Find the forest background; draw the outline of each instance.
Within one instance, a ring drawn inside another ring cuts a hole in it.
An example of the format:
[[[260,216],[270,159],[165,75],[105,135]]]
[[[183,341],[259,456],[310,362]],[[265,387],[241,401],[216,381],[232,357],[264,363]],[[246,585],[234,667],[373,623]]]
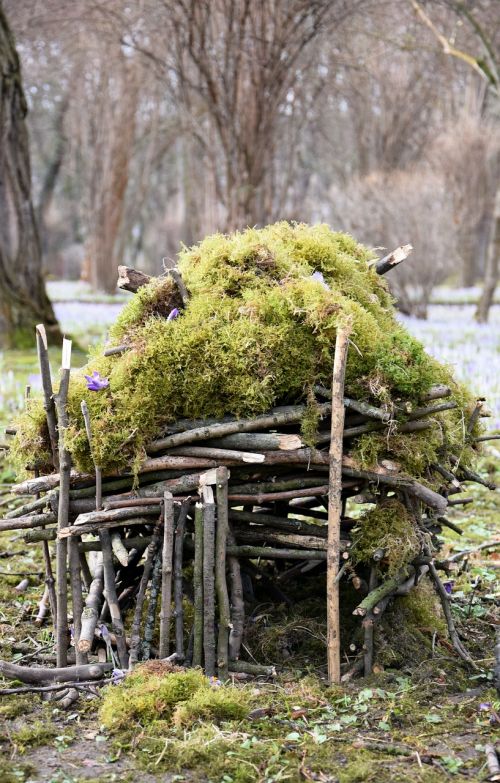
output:
[[[15,209],[15,182],[0,189],[3,231],[0,240],[0,322],[4,347],[16,341],[11,289],[22,300],[24,287],[23,324],[54,320],[41,293],[32,287],[40,266],[46,278],[88,282],[92,290],[115,293],[117,264],[123,263],[153,274],[172,264],[181,243],[190,244],[215,231],[228,231],[282,219],[329,223],[333,228],[347,230],[371,247],[389,249],[411,241],[413,258],[393,273],[390,282],[402,312],[424,318],[436,287],[443,283],[467,289],[454,298],[480,299],[475,318],[486,322],[498,278],[500,149],[500,13],[496,0],[256,0],[3,0],[3,12],[14,34],[21,65],[25,102],[2,100],[4,130],[28,125],[20,154],[28,187],[31,157],[31,210]],[[2,152],[4,170],[9,168],[9,143]]]

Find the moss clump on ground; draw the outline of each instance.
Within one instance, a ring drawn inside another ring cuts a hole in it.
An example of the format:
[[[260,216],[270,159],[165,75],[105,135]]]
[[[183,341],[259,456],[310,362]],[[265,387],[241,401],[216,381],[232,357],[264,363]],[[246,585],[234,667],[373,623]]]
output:
[[[358,526],[353,530],[353,545],[351,550],[351,555],[355,564],[360,563],[369,564],[373,563],[373,556],[376,550],[381,549],[385,551],[382,562],[384,571],[388,576],[392,576],[415,557],[420,550],[421,544],[417,527],[403,504],[395,499],[387,499],[374,509],[366,512],[360,517]]]
[[[248,713],[248,701],[245,691],[211,682],[199,669],[172,671],[160,664],[146,665],[138,667],[128,676],[120,687],[109,686],[104,696],[100,712],[100,718],[104,726],[111,731],[127,730],[134,726],[146,726],[153,722],[159,721],[179,727],[190,726],[196,722],[205,720],[214,722],[242,718]]]
[[[330,384],[336,329],[344,321],[352,323],[351,346],[347,363],[346,390],[349,395],[408,411],[434,382],[451,384],[459,396],[460,408],[440,420],[441,441],[451,431],[459,449],[463,444],[462,418],[470,401],[452,380],[449,371],[427,355],[421,344],[410,336],[396,320],[387,286],[370,264],[371,252],[347,235],[331,231],[329,227],[281,222],[261,230],[251,229],[227,236],[215,235],[180,253],[178,265],[191,296],[188,306],[174,321],[164,318],[172,308],[180,305],[170,278],[154,279],[127,304],[110,333],[113,344],[127,343],[132,350],[107,358],[101,349],[94,350],[86,367],[72,375],[69,403],[70,429],[67,441],[77,468],[85,470],[92,468],[79,403],[85,398],[91,414],[96,457],[104,469],[128,467],[143,456],[144,445],[174,419],[225,415],[249,416],[263,412],[275,405],[306,401],[314,383]],[[18,423],[18,435],[11,452],[18,468],[24,468],[47,453],[41,401],[33,401]],[[84,376],[94,371],[109,379],[109,387],[98,392],[88,392]],[[309,441],[313,441],[314,409],[311,405],[304,427]],[[435,454],[434,445],[416,467],[421,473]],[[413,449],[401,456],[408,464]]]

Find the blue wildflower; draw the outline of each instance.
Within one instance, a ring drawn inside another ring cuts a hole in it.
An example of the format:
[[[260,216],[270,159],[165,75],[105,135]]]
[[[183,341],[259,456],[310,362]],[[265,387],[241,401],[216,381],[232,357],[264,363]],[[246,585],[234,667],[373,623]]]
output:
[[[109,379],[101,377],[99,372],[95,371],[90,375],[84,375],[87,382],[87,389],[93,391],[99,391],[108,387],[109,385]]]
[[[178,308],[174,308],[170,313],[167,318],[167,321],[170,321],[178,317],[179,313],[179,309]]]

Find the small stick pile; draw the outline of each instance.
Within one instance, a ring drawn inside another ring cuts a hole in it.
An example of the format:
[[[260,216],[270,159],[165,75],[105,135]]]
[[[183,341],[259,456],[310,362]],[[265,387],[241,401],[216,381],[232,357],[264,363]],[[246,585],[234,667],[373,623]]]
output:
[[[44,327],[39,325],[36,334],[48,430],[56,473],[35,476],[14,486],[13,492],[35,498],[10,512],[0,522],[0,531],[24,529],[26,543],[42,543],[46,573],[45,615],[49,604],[55,628],[58,668],[68,667],[71,623],[76,665],[68,669],[74,680],[95,678],[98,666],[101,677],[110,663],[123,671],[153,656],[203,668],[208,676],[226,680],[230,672],[271,675],[275,668],[240,660],[245,630],[244,582],[272,561],[281,582],[300,579],[308,572],[326,572],[327,661],[329,682],[341,681],[339,589],[353,590],[359,596],[353,614],[361,619],[364,637],[363,651],[348,663],[344,678],[372,671],[374,659],[374,628],[395,597],[408,594],[426,573],[433,582],[443,607],[452,644],[460,658],[473,664],[456,632],[446,591],[437,569],[447,570],[450,564],[434,560],[439,547],[437,536],[445,526],[461,532],[445,515],[453,494],[462,491],[462,482],[484,480],[459,466],[453,474],[437,464],[432,469],[443,480],[439,493],[402,472],[397,464],[386,461],[369,471],[361,468],[348,452],[353,438],[366,432],[388,430],[393,424],[387,411],[343,395],[349,328],[338,329],[331,390],[317,386],[318,408],[322,421],[317,448],[306,448],[299,433],[305,405],[280,407],[250,419],[184,420],[172,425],[147,447],[147,456],[135,475],[129,472],[103,474],[94,459],[94,473],[79,473],[71,468],[71,457],[65,446],[71,343],[65,339],[59,391],[53,394]],[[403,503],[422,535],[422,551],[399,572],[379,585],[376,564],[385,557],[383,549],[374,550],[372,567],[359,575],[350,561],[351,531],[357,523],[346,514],[346,502],[355,495],[360,502],[379,504],[391,496]],[[435,413],[455,407],[449,387],[434,386],[398,430],[402,432],[424,430]],[[149,280],[143,273],[120,268],[121,287],[135,290]],[[58,679],[57,669],[33,669],[24,677],[16,670],[16,678],[32,683]],[[382,274],[409,253],[408,247],[381,260],[377,267]],[[81,405],[92,454],[92,424],[85,402]],[[56,590],[48,542],[56,541]],[[481,400],[468,426],[484,413]],[[188,294],[178,283],[183,300]]]

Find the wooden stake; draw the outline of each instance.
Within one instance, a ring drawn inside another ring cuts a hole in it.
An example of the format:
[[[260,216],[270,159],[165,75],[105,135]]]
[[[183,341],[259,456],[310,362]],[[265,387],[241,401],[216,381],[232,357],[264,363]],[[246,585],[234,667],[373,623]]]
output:
[[[344,417],[345,413],[344,400],[344,383],[350,328],[340,327],[337,332],[332,383],[332,419],[330,448],[328,518],[327,563],[327,645],[328,679],[330,684],[340,684],[340,628],[339,605],[339,584],[337,580],[340,551],[340,524],[342,508],[341,492],[342,488],[342,460]]]
[[[50,442],[54,465],[56,472],[59,468],[58,443],[55,401],[54,401],[47,341],[45,326],[39,323],[36,327],[36,339],[43,393],[44,403]]]
[[[196,503],[195,508],[194,566],[193,578],[194,598],[194,624],[193,655],[192,664],[196,667],[202,666],[203,636],[203,509],[201,503]]]
[[[58,516],[58,531],[68,526],[69,507],[69,497],[71,462],[71,456],[64,444],[65,432],[68,425],[67,400],[70,378],[71,356],[71,341],[64,338],[63,342],[61,376],[59,391],[56,397],[56,404],[59,433],[59,460],[60,470]],[[65,667],[67,663],[68,635],[67,596],[67,540],[58,538],[56,544],[56,582],[57,602],[56,645],[57,667]]]
[[[230,608],[226,577],[226,551],[229,528],[228,513],[228,468],[223,466],[217,469],[216,499],[217,503],[217,522],[215,552],[215,583],[218,603],[219,619],[217,650],[217,663],[219,680],[228,680],[228,650],[229,632],[231,624],[230,619]]]
[[[203,619],[204,641],[204,654],[205,674],[209,677],[215,676],[216,661],[215,638],[215,609],[214,576],[215,554],[214,546],[215,534],[215,506],[213,492],[209,485],[202,488],[203,508],[203,532],[204,536],[203,545]]]
[[[173,497],[170,492],[164,492],[163,527],[162,573],[162,583],[160,617],[160,627],[159,658],[167,658],[169,654],[169,646],[170,624],[172,609],[171,605],[172,601],[172,569],[174,533],[174,506]]]
[[[81,577],[80,564],[80,558],[77,538],[71,538],[69,541],[69,560],[73,618],[75,656],[77,665],[88,663],[88,659],[87,654],[79,649],[79,644],[81,632],[81,619],[83,611],[83,601]],[[48,545],[47,542],[43,542]]]
[[[144,568],[140,583],[136,601],[136,606],[130,634],[130,646],[129,669],[132,669],[139,659],[141,640],[140,636],[142,616],[144,603],[147,587],[152,571],[154,563],[161,539],[162,525],[160,522],[155,528],[153,535],[147,549],[146,559],[144,564]]]
[[[238,558],[233,556],[228,556],[228,564],[231,595],[231,627],[229,637],[229,655],[230,661],[238,660],[242,643],[245,617],[245,612],[240,564]],[[229,528],[227,542],[231,546],[235,546],[235,539],[230,527]]]
[[[175,632],[177,661],[183,661],[185,657],[184,646],[184,630],[183,591],[183,554],[185,523],[190,503],[186,501],[181,508],[177,522],[174,541],[174,595],[175,617]]]

